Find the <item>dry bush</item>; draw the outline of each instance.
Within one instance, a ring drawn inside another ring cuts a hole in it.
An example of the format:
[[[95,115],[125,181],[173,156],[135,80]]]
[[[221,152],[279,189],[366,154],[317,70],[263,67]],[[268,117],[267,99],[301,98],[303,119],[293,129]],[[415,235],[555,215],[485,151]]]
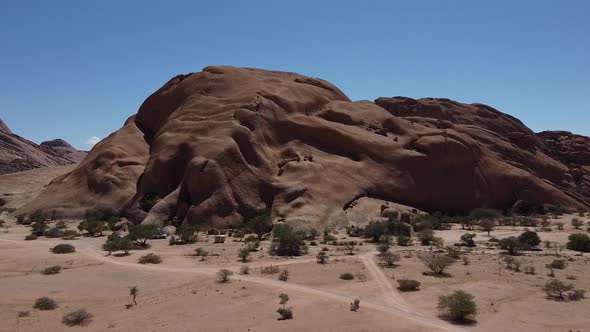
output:
[[[275,274],[280,272],[280,270],[278,266],[270,265],[271,266],[261,267],[261,274]]]
[[[386,267],[394,267],[396,262],[400,261],[400,255],[392,253],[393,252],[387,251],[386,252],[380,255],[381,259]]]
[[[360,307],[360,301],[359,299],[355,299],[350,305],[350,310],[354,312],[358,311]]]
[[[74,253],[75,251],[75,247],[69,244],[59,244],[57,245],[51,249],[51,252],[55,254],[61,254]]]
[[[229,282],[230,276],[234,274],[233,273],[231,270],[226,269],[222,269],[217,272],[218,282],[222,283],[226,283]]]
[[[247,265],[242,265],[240,268],[240,274],[245,275],[250,274],[250,267]]]
[[[547,268],[554,269],[565,269],[567,265],[566,261],[563,259],[555,259],[557,260],[553,260],[549,265],[548,263]]]
[[[89,324],[91,322],[93,315],[89,313],[84,309],[80,309],[66,314],[62,317],[62,322],[64,325],[71,326],[85,326]]]
[[[137,261],[141,264],[158,264],[162,262],[162,259],[158,255],[151,253],[148,254],[143,256]]]
[[[45,311],[53,310],[57,308],[57,303],[52,299],[48,297],[41,297],[36,300],[33,306],[34,309]]]
[[[574,301],[578,301],[584,299],[585,299],[586,290],[582,290],[576,289],[574,290],[568,294],[568,299]]]
[[[544,285],[543,289],[546,293],[549,298],[553,298],[563,300],[565,299],[565,293],[575,289],[572,284],[566,284],[559,280],[551,280]]]
[[[329,257],[324,250],[323,250],[319,252],[316,257],[316,260],[318,264],[326,264],[326,263],[329,259]]]
[[[20,318],[29,317],[30,315],[30,311],[20,311],[17,313],[17,317]]]
[[[534,266],[525,266],[524,269],[525,274],[533,275],[536,274],[536,271]]]
[[[422,256],[421,260],[424,262],[425,266],[433,272],[438,275],[443,275],[446,268],[453,264],[455,260],[447,255],[431,252],[429,252]]]
[[[46,275],[51,275],[60,273],[60,272],[62,268],[60,265],[55,265],[46,268],[41,271],[41,274]]]
[[[398,289],[401,291],[405,292],[412,291],[418,291],[421,284],[419,281],[407,279],[400,279],[396,281],[399,283]]]
[[[278,280],[287,282],[289,278],[289,271],[287,269],[283,269],[285,270],[282,270],[278,277]]]

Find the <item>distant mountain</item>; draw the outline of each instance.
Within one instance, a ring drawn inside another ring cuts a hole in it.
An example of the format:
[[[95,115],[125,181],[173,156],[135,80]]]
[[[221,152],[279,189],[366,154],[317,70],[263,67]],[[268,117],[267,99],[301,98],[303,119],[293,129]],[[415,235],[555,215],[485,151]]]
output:
[[[40,146],[13,133],[5,123],[0,119],[0,174],[13,173],[42,167],[55,166],[78,163],[86,156],[87,152],[78,151],[66,142],[60,139],[44,142]]]

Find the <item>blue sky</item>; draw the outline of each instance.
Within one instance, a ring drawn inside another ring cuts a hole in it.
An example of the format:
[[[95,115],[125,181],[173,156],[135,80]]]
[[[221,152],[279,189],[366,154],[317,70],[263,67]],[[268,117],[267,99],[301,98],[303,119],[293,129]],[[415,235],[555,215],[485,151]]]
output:
[[[120,127],[125,119],[136,111],[145,98],[175,74],[199,71],[207,65],[233,65],[292,71],[328,80],[341,88],[352,100],[373,99],[380,96],[446,97],[460,101],[485,103],[517,117],[534,130],[559,129],[590,135],[590,1],[473,1],[434,0],[430,1],[140,1],[2,1],[0,5],[0,115],[15,133],[35,141],[61,137],[79,148],[88,149],[87,140],[94,136],[102,138]]]

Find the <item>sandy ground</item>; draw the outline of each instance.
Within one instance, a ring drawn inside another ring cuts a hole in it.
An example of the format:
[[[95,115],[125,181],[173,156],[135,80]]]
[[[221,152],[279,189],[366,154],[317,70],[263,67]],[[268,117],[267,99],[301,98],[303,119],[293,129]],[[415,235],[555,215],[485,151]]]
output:
[[[393,246],[391,250],[400,254],[401,260],[396,268],[386,268],[381,265],[372,243],[357,246],[354,255],[347,255],[340,247],[329,245],[310,246],[309,254],[294,258],[280,258],[267,255],[269,241],[263,241],[261,250],[251,255],[249,263],[238,262],[237,252],[243,243],[231,238],[225,244],[214,244],[211,237],[201,234],[199,243],[181,246],[169,246],[167,240],[150,240],[150,249],[132,252],[126,257],[109,256],[100,249],[106,237],[89,238],[85,237],[70,241],[43,238],[33,241],[22,240],[30,231],[28,227],[14,224],[14,219],[3,212],[0,218],[6,221],[0,236],[0,331],[52,331],[75,330],[99,331],[431,331],[587,331],[590,326],[590,299],[574,302],[559,302],[547,299],[541,288],[551,278],[545,265],[555,259],[555,253],[568,260],[566,270],[555,270],[556,278],[574,284],[576,288],[590,290],[590,256],[580,256],[563,248],[569,234],[575,232],[569,224],[573,216],[565,216],[551,223],[565,222],[565,230],[539,233],[542,240],[554,242],[553,248],[527,253],[519,258],[536,269],[536,274],[532,275],[507,270],[499,263],[500,251],[486,246],[489,235],[476,230],[478,247],[463,254],[471,263],[465,266],[461,259],[449,268],[450,277],[440,278],[422,274],[427,270],[418,257],[431,248],[416,245],[412,247]],[[477,323],[466,326],[453,325],[439,318],[436,307],[438,296],[463,289],[474,295],[478,308]],[[33,196],[43,185],[44,180],[30,180],[20,191],[16,180],[3,176],[0,183],[7,184],[0,194],[13,193],[21,198],[11,201],[16,204]],[[94,316],[89,326],[72,328],[61,325],[61,317],[66,313],[80,308],[86,308]],[[279,293],[288,293],[294,313],[294,320],[278,321]],[[48,296],[56,300],[59,307],[51,312],[32,309],[35,298]],[[397,280],[403,278],[415,279],[422,283],[420,291],[402,293],[397,290]],[[448,245],[457,242],[465,231],[456,225],[452,230],[436,232]],[[499,227],[490,235],[497,238],[520,235],[524,227]],[[51,247],[64,241],[76,246],[76,253],[57,255],[50,252]],[[263,274],[261,269],[272,265],[289,271],[289,281],[280,281],[277,274]],[[142,265],[137,263],[140,256],[156,252],[164,261],[157,265]],[[227,268],[235,272],[229,283],[217,283],[216,273],[222,268]],[[331,258],[327,265],[316,264],[315,255],[325,246]],[[40,270],[52,265],[60,265],[65,269],[55,275],[41,275]],[[138,306],[125,307],[132,302],[128,289],[133,286],[139,287]],[[206,260],[190,255],[198,246],[210,252]],[[359,312],[350,312],[350,303],[356,298],[361,300]],[[244,264],[251,268],[250,274],[241,276],[238,272]],[[356,278],[350,281],[339,279],[342,273],[352,273]],[[29,310],[31,316],[18,318],[17,312]],[[341,231],[336,236],[340,241],[350,239]],[[79,221],[68,221],[70,228],[74,229]]]

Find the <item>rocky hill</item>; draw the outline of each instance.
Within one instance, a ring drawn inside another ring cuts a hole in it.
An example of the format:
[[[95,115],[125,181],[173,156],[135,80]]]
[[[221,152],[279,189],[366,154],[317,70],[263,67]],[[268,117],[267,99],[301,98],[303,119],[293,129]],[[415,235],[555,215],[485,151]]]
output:
[[[56,140],[45,142],[39,145],[25,139],[13,133],[4,122],[0,119],[0,174],[5,174],[19,172],[42,167],[53,166],[58,166],[80,162],[85,157],[86,153],[77,150],[63,140]]]
[[[375,101],[352,101],[335,86],[323,80],[291,73],[232,67],[207,67],[201,72],[175,77],[148,98],[122,128],[96,145],[87,158],[72,172],[55,179],[37,199],[23,210],[54,209],[61,213],[82,214],[85,209],[96,208],[124,214],[139,223],[146,217],[140,203],[145,196],[161,198],[146,218],[151,221],[175,217],[190,222],[216,225],[241,222],[244,217],[264,208],[272,208],[274,218],[324,225],[330,215],[362,197],[370,197],[430,210],[465,212],[477,207],[491,207],[508,211],[517,201],[525,201],[537,208],[558,205],[573,209],[589,208],[588,177],[577,173],[576,169],[589,167],[584,152],[570,152],[587,150],[588,142],[563,135],[551,140],[548,134],[537,135],[516,119],[485,105],[460,103],[446,99],[379,98]],[[581,142],[581,147],[572,147],[567,139]]]

